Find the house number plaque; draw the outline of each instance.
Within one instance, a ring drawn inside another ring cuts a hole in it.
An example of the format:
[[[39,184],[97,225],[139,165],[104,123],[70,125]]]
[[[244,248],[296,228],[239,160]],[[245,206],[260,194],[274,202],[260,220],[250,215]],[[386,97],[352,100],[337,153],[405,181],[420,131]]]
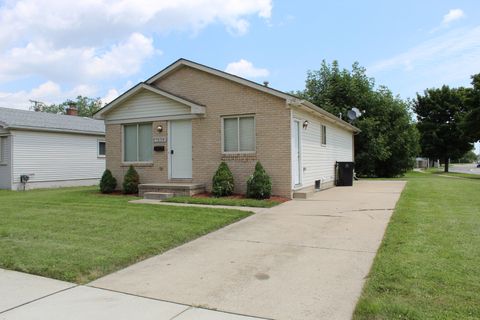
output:
[[[156,143],[166,143],[167,139],[166,137],[157,137],[153,139],[153,142]]]

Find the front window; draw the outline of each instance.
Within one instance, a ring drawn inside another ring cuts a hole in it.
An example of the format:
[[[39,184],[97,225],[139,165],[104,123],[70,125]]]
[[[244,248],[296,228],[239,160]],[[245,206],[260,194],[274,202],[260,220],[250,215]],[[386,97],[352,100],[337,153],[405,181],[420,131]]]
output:
[[[242,153],[255,152],[255,121],[254,116],[240,116],[238,117],[231,117],[223,118],[223,151],[227,153]]]
[[[124,162],[148,162],[152,161],[152,123],[145,123],[141,124],[124,125]]]

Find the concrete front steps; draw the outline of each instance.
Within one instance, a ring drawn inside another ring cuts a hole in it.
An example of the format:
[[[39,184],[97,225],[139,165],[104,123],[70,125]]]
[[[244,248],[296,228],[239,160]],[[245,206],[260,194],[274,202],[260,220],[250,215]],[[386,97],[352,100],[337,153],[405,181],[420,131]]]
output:
[[[144,192],[143,197],[144,195],[144,199],[153,200],[163,200],[169,198],[174,197],[174,193],[162,192]]]
[[[139,184],[139,196],[143,197],[146,199],[154,199],[161,200],[169,197],[176,196],[191,196],[196,194],[205,192],[205,184],[201,183],[170,182],[166,183],[157,183]]]

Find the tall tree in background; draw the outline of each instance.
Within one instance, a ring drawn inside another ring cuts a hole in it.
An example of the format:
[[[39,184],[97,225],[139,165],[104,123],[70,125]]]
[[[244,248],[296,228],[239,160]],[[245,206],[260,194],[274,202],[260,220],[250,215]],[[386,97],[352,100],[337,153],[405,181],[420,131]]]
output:
[[[66,110],[70,104],[74,103],[78,110],[78,116],[85,117],[93,117],[93,114],[97,111],[102,107],[102,103],[100,98],[91,98],[78,95],[75,101],[69,100],[59,104],[55,104],[47,105],[41,102],[36,101],[32,101],[35,105],[31,107],[34,111],[41,112],[45,112],[59,114],[66,114]]]
[[[363,131],[355,137],[355,169],[358,175],[363,176],[392,177],[400,175],[413,167],[413,160],[419,150],[418,142],[419,136],[410,116],[407,104],[399,98],[394,96],[388,88],[382,87],[375,89],[374,79],[366,76],[366,70],[357,63],[352,64],[352,70],[340,69],[337,61],[333,61],[331,65],[323,61],[320,69],[316,71],[311,71],[307,74],[306,87],[304,91],[296,92],[295,94],[321,107],[327,111],[337,116],[341,115],[345,119],[346,112],[354,106],[366,112],[352,123]]]
[[[466,114],[463,126],[463,128],[466,134],[472,137],[472,141],[476,141],[480,140],[480,73],[472,76],[472,89],[470,89],[467,99],[467,103],[469,106],[470,111]]]
[[[420,141],[423,155],[429,157],[443,160],[445,165],[445,172],[449,171],[449,159],[459,158],[473,148],[472,139],[463,129],[463,125],[466,113],[470,110],[467,102],[470,94],[469,89],[461,88],[456,89],[444,86],[439,89],[429,89],[425,90],[423,95],[418,94],[413,104],[418,120],[417,127],[420,131],[421,137]]]

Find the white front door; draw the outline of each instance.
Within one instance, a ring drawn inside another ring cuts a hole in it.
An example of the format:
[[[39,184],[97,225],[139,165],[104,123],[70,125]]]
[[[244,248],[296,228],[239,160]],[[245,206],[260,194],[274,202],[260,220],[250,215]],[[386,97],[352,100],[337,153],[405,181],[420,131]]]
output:
[[[184,179],[188,179],[192,178],[192,124],[191,120],[177,120],[169,122],[170,126],[169,133],[169,156],[170,178]]]
[[[296,120],[293,120],[292,127],[292,144],[291,142],[292,148],[292,181],[293,187],[297,186],[301,184],[301,142],[300,121]]]

